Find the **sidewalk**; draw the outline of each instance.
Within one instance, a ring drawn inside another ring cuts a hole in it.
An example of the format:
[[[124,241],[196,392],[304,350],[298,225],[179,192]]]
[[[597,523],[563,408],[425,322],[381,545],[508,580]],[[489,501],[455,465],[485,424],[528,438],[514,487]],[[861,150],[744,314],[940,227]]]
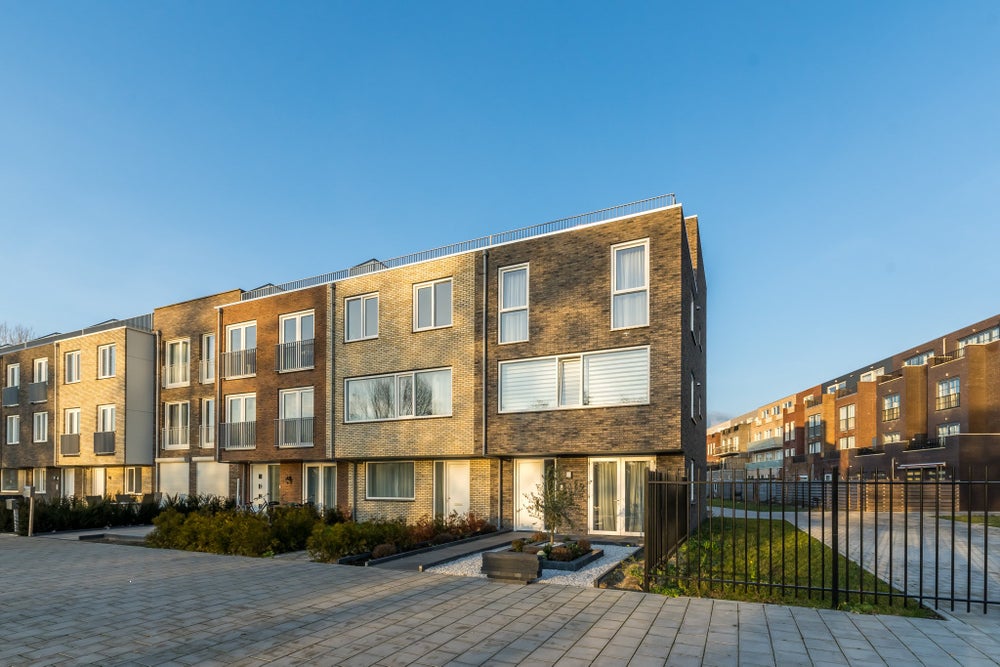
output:
[[[0,665],[138,664],[143,665],[223,664],[248,665],[459,665],[743,665],[923,665],[963,667],[1000,664],[1000,625],[988,617],[963,622],[860,615],[832,611],[702,599],[670,598],[633,592],[547,585],[504,585],[473,578],[280,560],[243,558],[62,540],[0,536],[0,572],[4,604],[0,606]]]

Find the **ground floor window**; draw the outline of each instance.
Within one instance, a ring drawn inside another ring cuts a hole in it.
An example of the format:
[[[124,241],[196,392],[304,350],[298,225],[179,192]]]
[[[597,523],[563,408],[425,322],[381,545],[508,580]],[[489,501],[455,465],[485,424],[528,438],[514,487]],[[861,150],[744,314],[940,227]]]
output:
[[[19,470],[11,468],[7,468],[0,471],[0,491],[7,492],[19,492]]]
[[[129,467],[125,469],[125,474],[124,493],[136,495],[142,493],[142,469],[138,467]]]
[[[647,471],[654,469],[654,458],[606,458],[608,459],[590,459],[589,472],[590,497],[589,502],[589,523],[591,532],[625,534],[640,534],[643,530]]]
[[[415,478],[414,464],[411,460],[407,462],[371,462],[366,464],[366,499],[373,500],[381,499],[400,500],[414,500]]]
[[[306,482],[304,491],[304,501],[325,508],[331,508],[336,506],[336,466],[329,464],[306,464],[305,469]]]
[[[46,468],[34,468],[32,476],[33,477],[32,484],[34,485],[36,494],[46,494]]]

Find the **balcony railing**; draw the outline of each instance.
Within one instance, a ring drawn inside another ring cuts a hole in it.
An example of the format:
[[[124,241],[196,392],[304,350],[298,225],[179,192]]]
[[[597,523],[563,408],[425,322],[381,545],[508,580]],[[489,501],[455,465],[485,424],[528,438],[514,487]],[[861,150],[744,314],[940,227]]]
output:
[[[163,366],[163,387],[184,386],[189,384],[190,380],[190,365],[186,364],[169,364]]]
[[[213,356],[212,358],[203,359],[200,363],[200,382],[205,384],[214,383],[215,381],[215,360]]]
[[[17,406],[19,403],[19,386],[3,387],[2,394],[2,403],[3,407],[8,407]]]
[[[960,393],[947,394],[949,395],[939,396],[936,399],[936,410],[941,410],[954,408],[960,405]]]
[[[256,422],[248,421],[250,422],[237,422],[220,424],[220,435],[222,443],[222,447],[227,450],[247,450],[256,448]]]
[[[306,418],[280,419],[275,421],[276,447],[308,447],[313,445],[313,435],[314,417]]]
[[[28,397],[30,403],[41,403],[47,401],[47,382],[44,381],[29,383],[28,388]]]
[[[64,434],[60,436],[60,451],[63,456],[76,456],[80,455],[80,434]]]
[[[223,353],[221,357],[222,365],[222,374],[224,378],[230,378],[256,375],[256,347],[243,350],[239,350]]]
[[[900,414],[900,407],[894,407],[893,408],[883,409],[882,414],[882,422],[892,421],[898,419]]]
[[[190,445],[189,427],[166,427],[162,429],[162,445],[164,448],[187,447]]]
[[[202,448],[214,448],[215,444],[215,431],[214,426],[206,426],[204,425],[200,427],[200,442]]]
[[[278,344],[276,348],[276,371],[287,371],[314,368],[314,339]]]
[[[98,455],[107,455],[115,453],[115,431],[107,432],[94,432],[94,453]]]

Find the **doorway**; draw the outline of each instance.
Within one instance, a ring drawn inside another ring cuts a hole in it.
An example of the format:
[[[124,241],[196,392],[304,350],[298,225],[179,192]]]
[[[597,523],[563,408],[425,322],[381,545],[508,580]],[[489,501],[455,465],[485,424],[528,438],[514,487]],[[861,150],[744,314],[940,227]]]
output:
[[[592,458],[589,463],[589,485],[588,524],[590,532],[620,535],[641,535],[643,530],[646,480],[647,472],[654,468],[655,459],[646,457],[618,457],[614,458]]]
[[[469,461],[437,461],[434,465],[434,507],[436,515],[447,517],[454,513],[458,515],[465,515],[469,512],[470,500],[470,466]]]
[[[544,525],[541,519],[531,516],[528,512],[529,503],[527,496],[537,493],[544,482],[545,459],[515,459],[514,464],[514,497],[512,501],[514,506],[514,530],[523,530],[540,531],[544,530]]]

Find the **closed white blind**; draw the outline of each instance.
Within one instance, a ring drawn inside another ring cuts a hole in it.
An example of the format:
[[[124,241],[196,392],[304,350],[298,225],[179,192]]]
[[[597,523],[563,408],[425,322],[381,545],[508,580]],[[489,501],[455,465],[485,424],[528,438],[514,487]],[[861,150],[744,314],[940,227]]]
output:
[[[552,409],[556,407],[557,385],[556,358],[524,361],[503,364],[500,369],[500,411],[526,411]]]
[[[649,399],[649,365],[648,348],[586,355],[584,359],[584,403],[591,406],[647,403]]]

